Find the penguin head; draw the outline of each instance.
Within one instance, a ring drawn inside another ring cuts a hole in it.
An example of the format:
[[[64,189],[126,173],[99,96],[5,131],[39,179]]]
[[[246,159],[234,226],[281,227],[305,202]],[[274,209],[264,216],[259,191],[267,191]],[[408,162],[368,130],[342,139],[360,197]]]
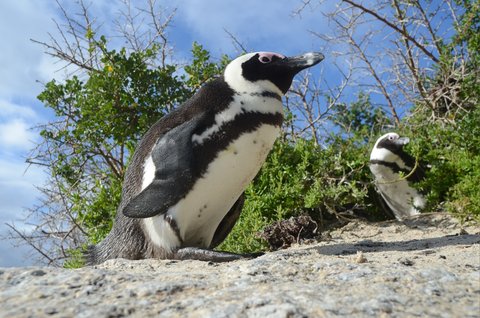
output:
[[[283,95],[288,91],[295,75],[302,70],[315,65],[324,59],[323,54],[314,52],[292,57],[287,57],[278,53],[266,52],[256,52],[243,55],[237,58],[227,65],[224,74],[225,80],[236,92],[259,92],[268,91]]]
[[[394,161],[395,158],[400,156],[403,151],[403,146],[409,143],[409,137],[401,137],[396,133],[391,132],[384,135],[379,138],[376,142],[371,153],[370,160]]]

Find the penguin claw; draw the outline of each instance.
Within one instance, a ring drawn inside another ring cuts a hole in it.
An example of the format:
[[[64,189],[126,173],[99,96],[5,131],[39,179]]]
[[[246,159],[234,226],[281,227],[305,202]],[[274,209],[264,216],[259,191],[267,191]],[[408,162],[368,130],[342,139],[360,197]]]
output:
[[[256,258],[262,256],[266,254],[263,252],[255,252],[253,253],[239,254],[241,255],[245,258],[250,259]]]
[[[227,262],[244,259],[250,259],[258,257],[263,255],[265,253],[259,252],[257,253],[239,254],[227,252],[211,250],[193,247],[186,247],[177,250],[174,255],[173,258],[177,260],[195,260],[211,262],[216,262],[214,263],[223,262]]]

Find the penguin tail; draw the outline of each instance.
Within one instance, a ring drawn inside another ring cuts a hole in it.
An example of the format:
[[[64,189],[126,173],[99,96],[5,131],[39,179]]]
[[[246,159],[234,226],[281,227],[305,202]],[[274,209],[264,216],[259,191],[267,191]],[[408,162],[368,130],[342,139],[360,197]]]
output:
[[[89,266],[98,264],[98,249],[96,245],[89,245],[83,253],[83,258],[85,266]]]

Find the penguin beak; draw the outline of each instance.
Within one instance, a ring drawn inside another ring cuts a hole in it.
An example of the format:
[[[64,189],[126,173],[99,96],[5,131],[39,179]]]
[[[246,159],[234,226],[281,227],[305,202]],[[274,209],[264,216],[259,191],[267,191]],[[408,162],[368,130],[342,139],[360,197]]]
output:
[[[278,64],[290,69],[293,74],[295,74],[306,68],[316,65],[324,59],[324,54],[317,52],[310,52],[299,56],[289,57],[277,61]]]
[[[408,144],[410,141],[411,140],[407,137],[401,137],[399,138],[394,142],[398,145],[401,146]]]

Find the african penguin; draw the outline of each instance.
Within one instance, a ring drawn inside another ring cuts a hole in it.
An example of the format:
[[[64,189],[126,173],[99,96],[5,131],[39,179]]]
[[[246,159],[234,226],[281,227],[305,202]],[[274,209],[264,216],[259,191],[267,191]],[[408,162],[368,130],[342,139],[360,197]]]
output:
[[[374,176],[376,185],[382,197],[395,216],[400,221],[408,217],[419,214],[419,210],[425,206],[425,200],[422,194],[411,185],[423,179],[425,175],[424,170],[420,165],[415,166],[415,159],[404,151],[403,146],[410,142],[409,137],[401,137],[395,133],[387,133],[379,138],[376,142],[370,156],[370,169]],[[403,171],[403,178],[399,173]]]
[[[281,98],[288,90],[297,72],[321,62],[325,56],[319,53],[309,53],[294,57],[286,57],[280,54],[267,52],[257,52],[240,56],[227,65],[223,75],[207,83],[180,107],[160,119],[151,127],[138,144],[124,179],[121,202],[111,231],[105,239],[97,245],[90,246],[86,254],[86,264],[95,264],[114,258],[140,259],[149,258],[172,259],[192,259],[214,261],[229,261],[249,256],[211,250],[225,239],[238,219],[243,206],[245,189],[259,171],[280,132],[283,119],[283,106]]]

